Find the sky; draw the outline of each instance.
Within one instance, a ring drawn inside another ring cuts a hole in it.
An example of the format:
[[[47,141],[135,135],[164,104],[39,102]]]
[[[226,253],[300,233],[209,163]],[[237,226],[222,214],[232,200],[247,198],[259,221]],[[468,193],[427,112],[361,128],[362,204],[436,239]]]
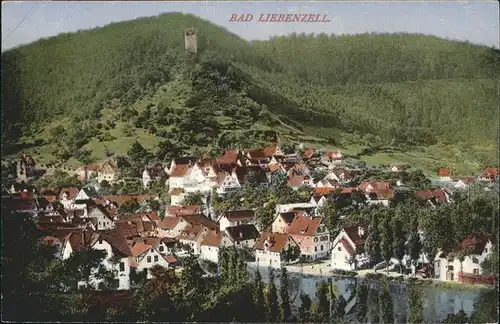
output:
[[[70,32],[102,26],[115,22],[156,15],[168,12],[183,12],[193,14],[223,27],[247,40],[264,40],[274,36],[285,35],[293,32],[298,33],[358,34],[368,32],[390,33],[395,32],[403,32],[427,34],[449,39],[468,41],[474,43],[499,48],[499,5],[497,1],[409,2],[353,2],[349,1],[329,2],[150,2],[31,2],[27,1],[17,2],[2,2],[2,51],[43,38],[54,36],[60,33]],[[311,14],[326,14],[330,22],[326,23],[257,23],[258,15],[292,13]],[[231,14],[253,14],[256,18],[250,22],[229,22]]]

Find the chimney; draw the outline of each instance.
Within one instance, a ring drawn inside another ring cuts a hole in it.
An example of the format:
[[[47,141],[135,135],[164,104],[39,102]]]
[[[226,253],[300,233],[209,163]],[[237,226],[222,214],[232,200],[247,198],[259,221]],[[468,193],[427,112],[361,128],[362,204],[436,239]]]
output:
[[[359,237],[363,237],[364,235],[364,229],[362,227],[358,227],[358,235]]]

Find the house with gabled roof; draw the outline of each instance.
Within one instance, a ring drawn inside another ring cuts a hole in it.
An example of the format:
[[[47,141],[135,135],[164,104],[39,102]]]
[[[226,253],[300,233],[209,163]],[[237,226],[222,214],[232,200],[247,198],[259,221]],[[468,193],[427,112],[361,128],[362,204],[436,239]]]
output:
[[[442,248],[437,254],[434,260],[434,270],[435,278],[444,281],[456,281],[460,282],[464,277],[479,277],[484,273],[481,265],[484,260],[494,252],[493,247],[496,242],[494,236],[490,234],[482,233],[480,234],[471,234],[461,242],[460,247],[457,249]],[[465,257],[462,263],[459,261],[458,253],[463,253]]]
[[[463,190],[468,189],[475,179],[472,177],[464,177],[466,178],[462,178],[458,179],[453,187],[456,189]]]
[[[199,255],[201,251],[201,243],[206,236],[209,231],[208,227],[198,224],[196,225],[190,225],[186,226],[182,232],[177,236],[178,241],[182,244],[187,245],[191,247],[194,255]]]
[[[417,191],[415,192],[415,196],[419,199],[427,202],[431,207],[435,207],[440,204],[446,203],[450,203],[451,202],[451,198],[449,194],[445,189],[441,188],[438,188],[434,189],[430,189],[422,191]]]
[[[184,229],[188,225],[182,217],[176,217],[166,216],[157,226],[157,236],[162,237],[174,238],[178,236]]]
[[[452,181],[453,171],[451,168],[440,168],[438,171],[438,175],[440,180],[443,181]]]
[[[158,166],[150,167],[145,167],[142,173],[142,182],[145,189],[147,189],[150,182],[155,180],[159,180],[165,175],[165,171],[164,170],[161,166],[157,165]]]
[[[198,159],[199,158],[193,157],[175,157],[171,162],[169,168],[168,168],[165,170],[170,177],[173,171],[177,166],[184,165],[192,166]]]
[[[483,172],[479,179],[483,181],[492,181],[490,182],[498,181],[500,174],[500,168],[486,168]]]
[[[332,243],[331,258],[331,269],[351,270],[355,270],[369,262],[369,258],[364,251],[364,247],[367,235],[364,228],[357,226],[350,226],[352,227],[343,228],[338,235],[337,235]]]
[[[273,222],[271,226],[272,232],[277,233],[287,233],[289,227],[293,220],[297,215],[302,214],[301,212],[293,211],[289,212],[285,212],[279,213],[278,214]]]
[[[79,193],[81,189],[73,187],[71,188],[62,188],[59,192],[59,199],[60,203],[64,206],[65,209],[74,209],[73,207],[75,199]]]
[[[226,165],[236,165],[240,166],[245,165],[245,161],[244,155],[240,150],[234,149],[230,149],[225,151],[224,152],[216,161],[217,164]]]
[[[131,243],[131,248],[132,256],[129,261],[130,267],[135,269],[136,271],[140,271],[147,270],[147,279],[150,279],[154,276],[150,273],[150,269],[155,266],[160,266],[166,269],[168,269],[175,265],[177,261],[173,255],[167,254],[169,252],[159,252],[159,247],[164,248],[164,246],[162,245],[155,246],[146,241],[136,241]]]
[[[340,151],[330,151],[328,152],[324,152],[321,157],[321,163],[326,166],[330,169],[333,169],[337,167],[342,163],[343,155]]]
[[[183,201],[187,195],[184,189],[180,188],[170,188],[169,194],[170,196],[170,204],[175,206],[180,205],[181,205]]]
[[[277,268],[281,268],[282,264],[294,260],[286,260],[286,255],[294,249],[299,250],[299,247],[292,237],[287,234],[281,233],[263,232],[255,244],[255,251],[256,261],[259,266]]]
[[[169,177],[168,181],[167,179],[169,189],[170,188],[184,188],[184,182],[185,178],[193,164],[189,163],[190,164],[184,164],[174,165],[174,166],[170,172]]]
[[[310,217],[302,214],[295,217],[288,228],[288,234],[291,235],[300,248],[302,255],[311,260],[321,259],[327,256],[330,250],[330,235],[326,227],[323,223],[321,217]]]
[[[223,232],[222,245],[225,246],[233,246],[237,248],[247,247],[252,248],[260,235],[257,229],[254,224],[246,224],[244,225],[230,226],[225,228]]]
[[[116,218],[110,215],[110,213],[106,210],[104,206],[100,205],[95,205],[91,207],[90,206],[88,213],[87,212],[87,217],[95,219],[94,223],[96,224],[96,229],[99,230],[105,230],[114,229],[115,227],[115,223]]]
[[[222,233],[218,231],[209,231],[205,237],[200,244],[200,258],[216,263],[218,263],[219,250],[221,245],[222,237]]]
[[[255,224],[256,220],[255,210],[251,209],[247,209],[243,210],[226,211],[221,214],[217,221],[219,224],[219,229],[222,233],[227,227],[236,226],[248,224]]]

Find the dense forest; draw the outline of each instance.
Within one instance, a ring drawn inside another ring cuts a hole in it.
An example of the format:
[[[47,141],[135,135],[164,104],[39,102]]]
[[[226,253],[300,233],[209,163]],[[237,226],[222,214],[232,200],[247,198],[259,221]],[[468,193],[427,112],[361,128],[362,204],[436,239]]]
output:
[[[467,145],[493,145],[498,131],[497,84],[500,73],[500,52],[492,48],[428,36],[408,34],[367,34],[351,36],[294,34],[265,41],[248,42],[217,26],[192,15],[170,13],[155,17],[111,24],[102,28],[63,34],[4,52],[2,58],[2,148],[7,153],[16,152],[11,144],[35,143],[54,146],[43,150],[62,160],[68,159],[84,146],[94,141],[110,143],[117,139],[143,135],[149,139],[149,148],[160,146],[179,153],[200,148],[207,155],[227,147],[246,146],[271,140],[279,136],[295,141],[308,139],[327,142],[334,145],[360,137],[366,142],[386,146],[423,146],[461,142]],[[185,52],[183,30],[188,27],[197,28],[198,54]],[[115,146],[116,153],[125,153],[129,147]]]

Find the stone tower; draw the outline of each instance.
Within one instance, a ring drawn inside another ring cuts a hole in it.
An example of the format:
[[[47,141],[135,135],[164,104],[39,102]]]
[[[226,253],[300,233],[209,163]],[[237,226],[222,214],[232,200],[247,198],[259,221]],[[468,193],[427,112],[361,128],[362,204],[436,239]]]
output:
[[[185,50],[191,53],[197,53],[197,39],[196,30],[193,28],[187,28],[189,29],[185,29]]]

